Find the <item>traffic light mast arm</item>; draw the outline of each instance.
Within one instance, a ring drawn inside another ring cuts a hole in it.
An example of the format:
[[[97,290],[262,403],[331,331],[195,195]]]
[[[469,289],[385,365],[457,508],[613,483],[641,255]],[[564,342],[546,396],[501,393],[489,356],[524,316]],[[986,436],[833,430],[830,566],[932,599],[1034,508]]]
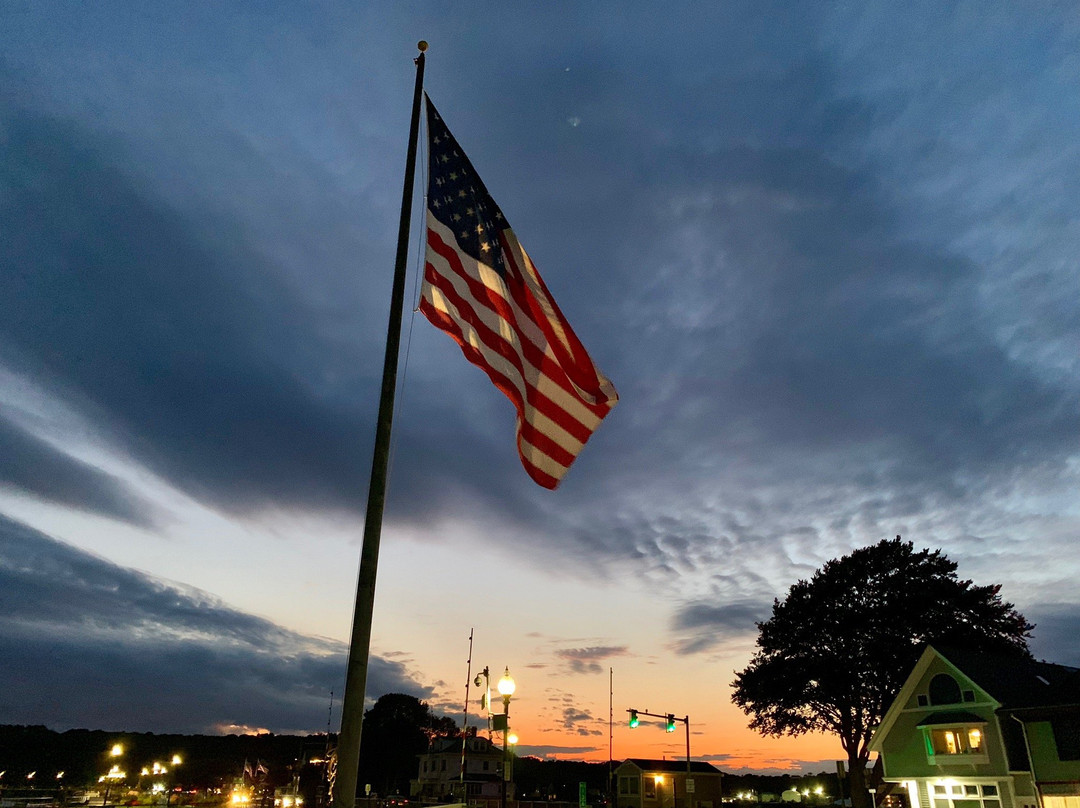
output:
[[[682,722],[688,726],[688,717],[678,717],[673,714],[655,714],[646,710],[628,709],[626,711],[632,715],[646,716],[668,720],[669,719],[673,721]]]

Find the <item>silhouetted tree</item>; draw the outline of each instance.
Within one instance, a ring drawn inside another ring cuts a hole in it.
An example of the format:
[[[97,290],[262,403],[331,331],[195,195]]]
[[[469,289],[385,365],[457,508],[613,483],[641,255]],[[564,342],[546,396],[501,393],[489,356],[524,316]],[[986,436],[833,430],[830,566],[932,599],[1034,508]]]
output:
[[[456,735],[459,731],[453,719],[434,715],[426,703],[411,695],[394,693],[381,696],[363,716],[358,782],[362,785],[370,783],[374,791],[382,795],[397,793],[407,794],[409,781],[418,777],[418,755],[427,752],[430,737]]]
[[[855,808],[868,805],[864,776],[872,731],[880,722],[926,644],[969,647],[1029,657],[1027,641],[1033,626],[999,595],[1000,585],[980,586],[956,578],[956,565],[939,551],[918,550],[898,536],[826,563],[811,579],[794,583],[784,601],[775,600],[771,617],[758,625],[757,650],[749,665],[736,675],[732,699],[751,719],[749,726],[764,735],[777,736],[821,732],[837,734],[847,755],[852,800]]]

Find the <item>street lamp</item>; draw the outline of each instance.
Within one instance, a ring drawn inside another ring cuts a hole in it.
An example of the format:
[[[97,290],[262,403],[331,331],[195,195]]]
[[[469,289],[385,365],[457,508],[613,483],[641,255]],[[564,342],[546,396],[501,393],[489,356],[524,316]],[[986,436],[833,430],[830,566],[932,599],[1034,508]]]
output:
[[[510,774],[508,764],[507,742],[509,733],[508,714],[510,700],[516,689],[516,683],[509,673],[507,665],[503,676],[497,684],[497,688],[502,697],[504,709],[503,714],[504,719],[503,738],[503,771],[500,804],[501,808],[506,808],[507,800],[507,783]]]

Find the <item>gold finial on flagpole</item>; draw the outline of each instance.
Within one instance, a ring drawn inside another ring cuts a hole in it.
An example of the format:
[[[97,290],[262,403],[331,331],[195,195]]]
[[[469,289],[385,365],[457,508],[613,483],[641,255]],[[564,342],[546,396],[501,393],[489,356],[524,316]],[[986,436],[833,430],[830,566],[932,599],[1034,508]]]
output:
[[[417,44],[418,50],[423,53],[427,50],[428,46],[428,42],[424,40],[420,40]]]

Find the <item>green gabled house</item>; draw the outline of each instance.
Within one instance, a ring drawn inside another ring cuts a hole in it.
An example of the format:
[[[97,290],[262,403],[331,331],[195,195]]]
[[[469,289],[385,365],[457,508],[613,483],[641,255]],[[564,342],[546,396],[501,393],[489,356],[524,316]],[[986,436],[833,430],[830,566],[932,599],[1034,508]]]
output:
[[[873,736],[870,748],[879,755],[883,781],[891,786],[892,793],[904,795],[911,808],[1080,808],[1080,669],[1031,660],[1000,657],[993,654],[927,647]]]

